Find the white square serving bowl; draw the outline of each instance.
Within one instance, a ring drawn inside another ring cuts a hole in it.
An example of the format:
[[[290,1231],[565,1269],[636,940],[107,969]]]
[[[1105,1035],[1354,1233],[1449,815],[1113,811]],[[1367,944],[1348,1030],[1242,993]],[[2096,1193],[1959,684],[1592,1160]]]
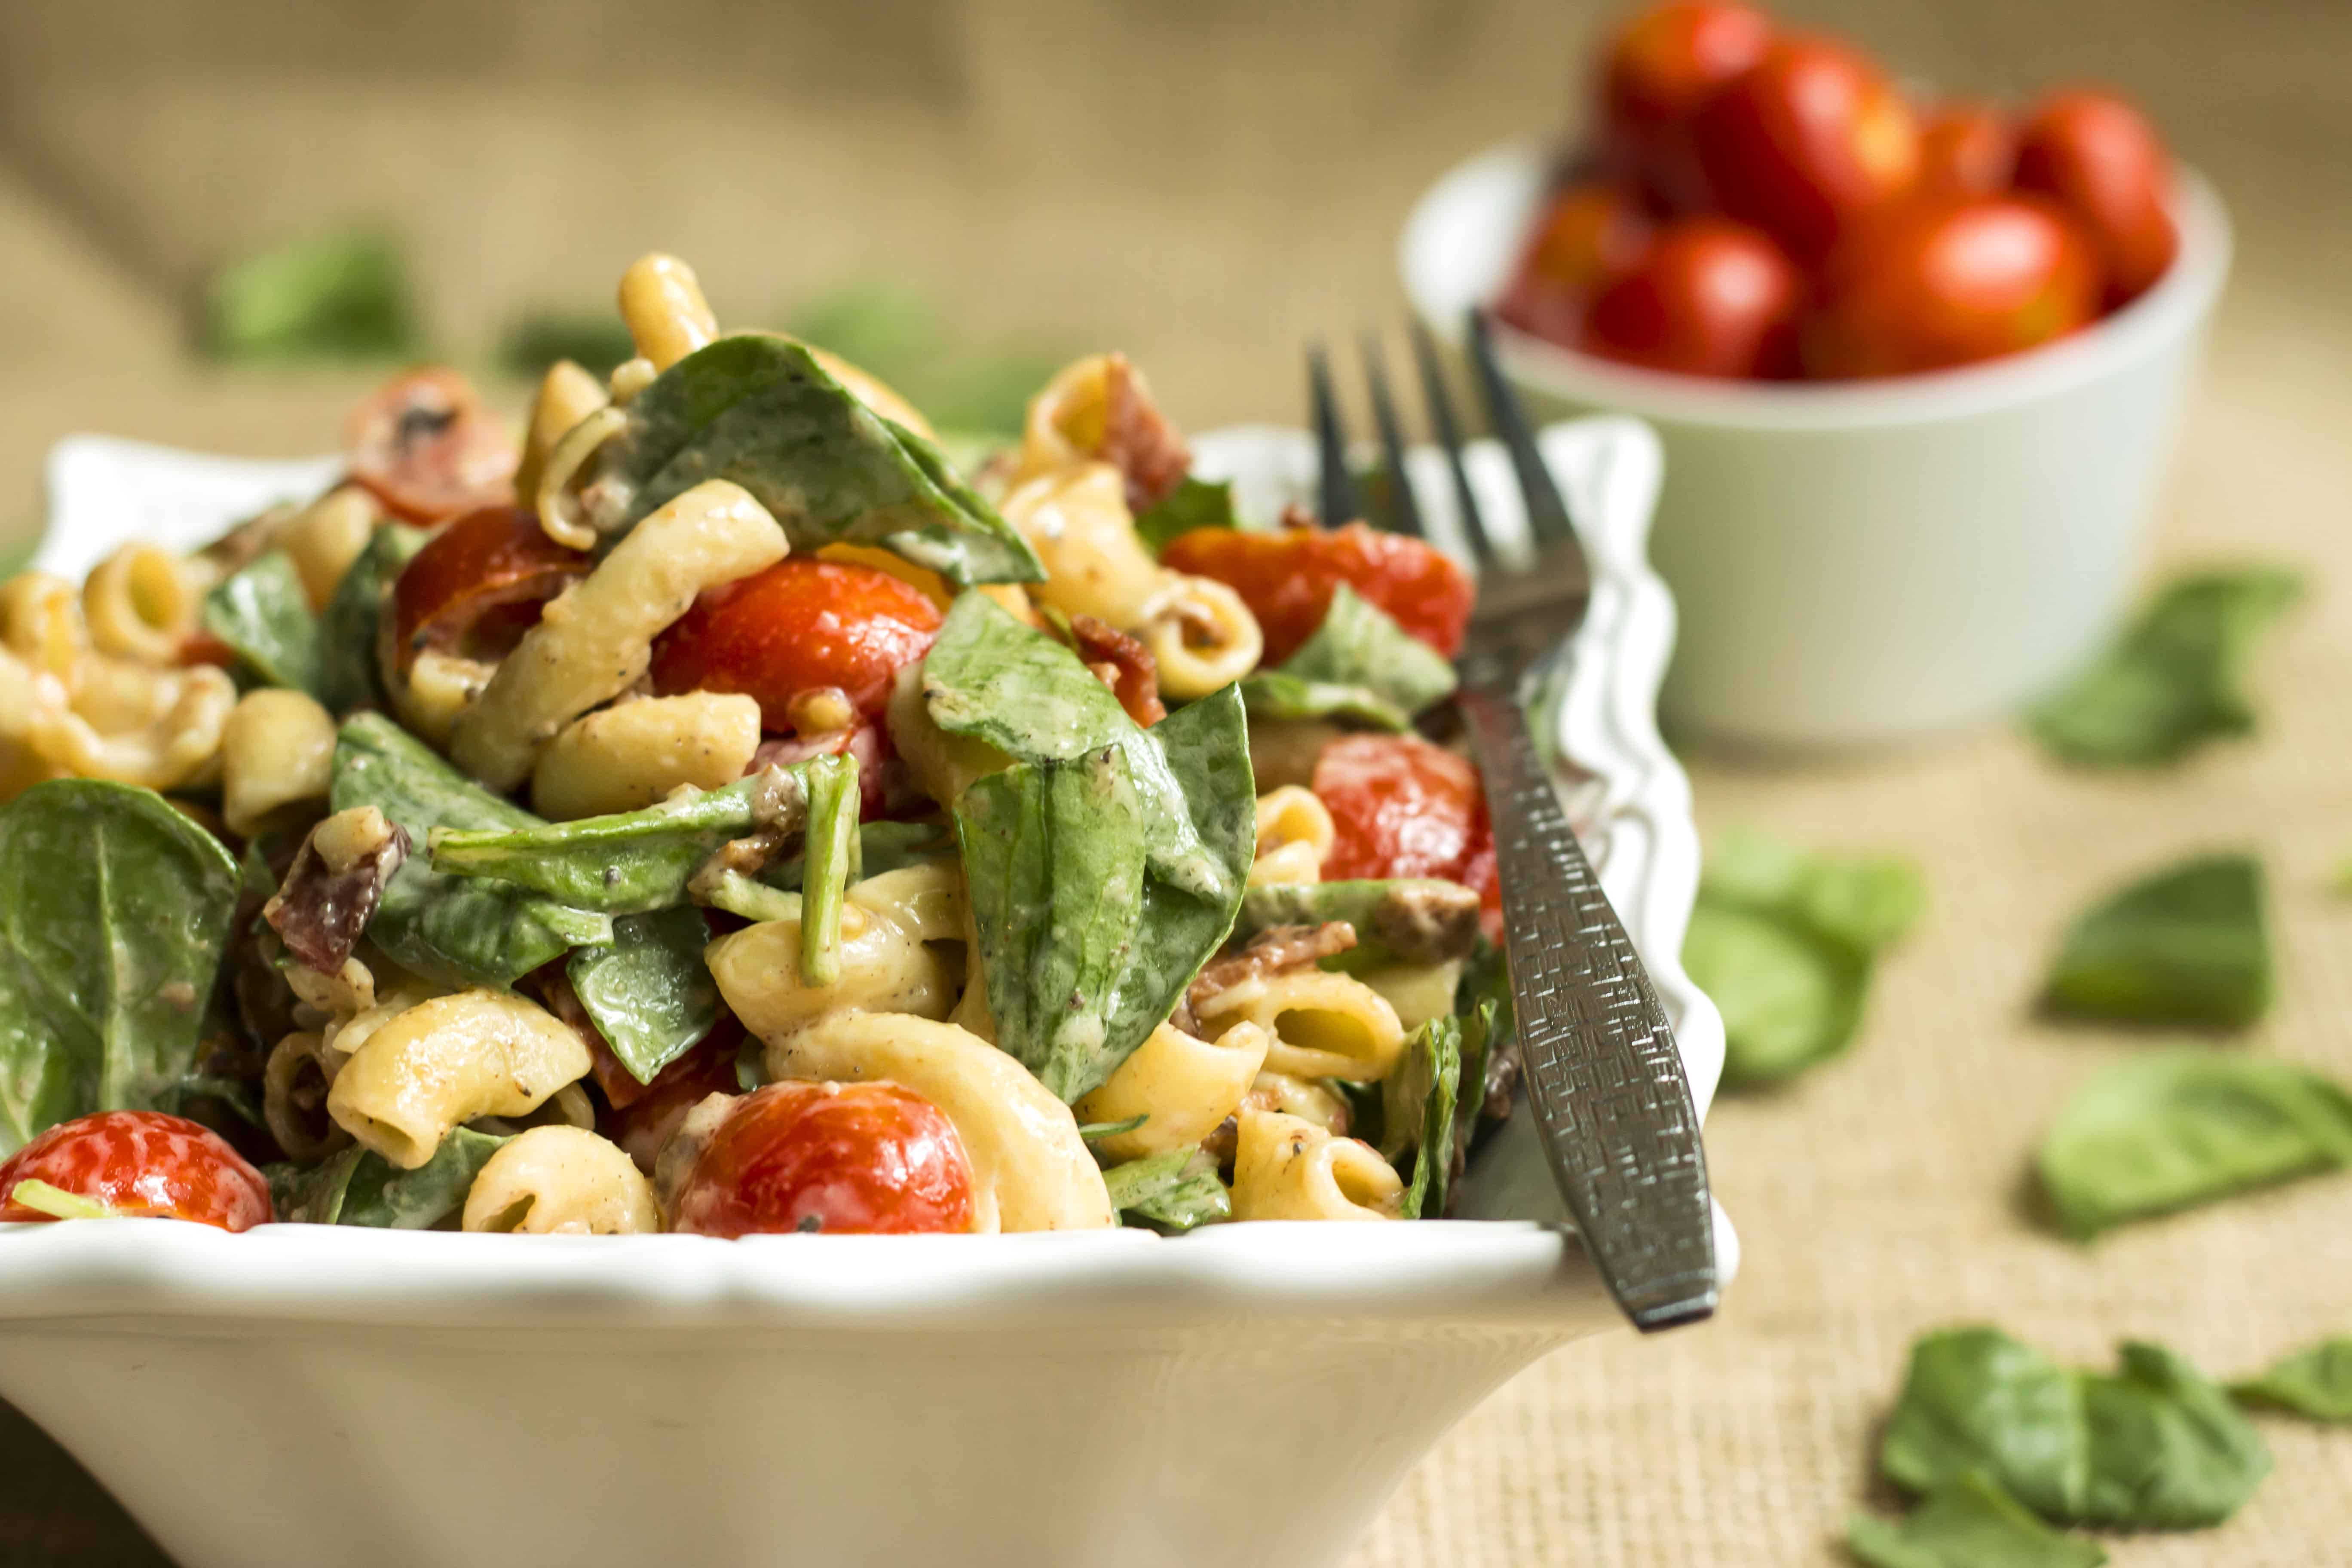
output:
[[[86,1221],[0,1227],[0,1392],[60,1440],[186,1568],[583,1568],[645,1563],[1152,1568],[1336,1562],[1412,1462],[1480,1397],[1546,1352],[1618,1321],[1557,1203],[1523,1112],[1482,1152],[1465,1191],[1475,1219],[1387,1226],[1255,1224],[1168,1240],[1139,1231],[990,1237],[527,1237],[272,1226],[236,1237],[195,1226]],[[1656,440],[1637,422],[1594,418],[1543,433],[1596,563],[1593,610],[1555,679],[1557,736],[1587,842],[1664,999],[1702,1111],[1722,1066],[1721,1020],[1677,963],[1699,867],[1686,779],[1657,737],[1653,705],[1673,639],[1674,605],[1643,555],[1660,472]],[[37,563],[77,574],[126,537],[192,545],[268,500],[316,490],[333,464],[237,462],[79,437],[52,455],[52,526]],[[1307,492],[1313,447],[1299,432],[1244,428],[1201,437],[1200,468],[1230,478],[1254,514]],[[1474,451],[1474,474],[1500,533],[1517,514],[1501,453]],[[1444,486],[1417,484],[1441,539],[1451,526]],[[1717,1247],[1727,1276],[1738,1243],[1717,1212]]]

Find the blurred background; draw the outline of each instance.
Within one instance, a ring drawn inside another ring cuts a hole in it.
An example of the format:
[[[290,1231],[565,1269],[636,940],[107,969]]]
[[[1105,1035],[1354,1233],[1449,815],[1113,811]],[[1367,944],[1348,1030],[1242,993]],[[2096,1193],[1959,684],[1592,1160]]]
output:
[[[237,258],[358,225],[404,273],[415,350],[462,364],[521,407],[507,353],[609,320],[614,279],[639,251],[672,249],[698,268],[723,323],[829,328],[929,366],[963,424],[996,419],[1065,353],[1125,348],[1186,427],[1300,417],[1299,342],[1401,316],[1393,238],[1413,196],[1453,163],[1497,141],[1559,136],[1581,107],[1590,50],[1619,7],[1583,0],[1360,0],[1349,5],[1215,1],[429,0],[421,4],[237,0],[11,0],[0,31],[0,535],[13,550],[37,534],[43,452],[78,429],[252,455],[325,451],[381,367],[201,353],[206,281]],[[2123,1330],[2158,1331],[2228,1366],[2352,1320],[2352,1230],[2321,1196],[2283,1196],[2160,1243],[2135,1237],[2092,1257],[2014,1226],[2007,1205],[2034,1118],[2095,1047],[2052,1046],[2018,1015],[2046,936],[2093,886],[2178,847],[2185,823],[2275,848],[2290,981],[2271,1045],[2352,1069],[2347,921],[2313,890],[2352,835],[2344,704],[2332,697],[2352,631],[2333,609],[2302,620],[2276,651],[2279,746],[2239,752],[2166,784],[2092,784],[2050,775],[2011,734],[1790,771],[1694,759],[1702,822],[1761,819],[1801,835],[1898,843],[1927,865],[1937,910],[1928,938],[1888,974],[1869,1049],[1784,1097],[1721,1106],[1709,1127],[1720,1194],[1746,1235],[1750,1263],[1718,1326],[1653,1346],[1622,1340],[1557,1358],[1505,1390],[1412,1478],[1357,1561],[1372,1564],[1817,1563],[1866,1483],[1869,1432],[1917,1327],[1976,1313],[2088,1358]],[[2346,371],[2352,366],[2352,6],[2342,0],[1787,0],[1779,13],[1846,32],[1910,79],[2013,100],[2076,78],[2132,93],[2234,209],[2240,255],[2164,514],[2165,554],[2282,554],[2314,568],[2323,602],[2346,555]],[[44,1439],[0,1409],[0,1564],[148,1563],[152,1550]],[[2297,1482],[2227,1536],[2131,1543],[2126,1563],[2316,1564],[2352,1515],[2352,1458],[2287,1435],[2275,1445]],[[1951,1121],[1942,1141],[1883,1137],[1913,1114]]]

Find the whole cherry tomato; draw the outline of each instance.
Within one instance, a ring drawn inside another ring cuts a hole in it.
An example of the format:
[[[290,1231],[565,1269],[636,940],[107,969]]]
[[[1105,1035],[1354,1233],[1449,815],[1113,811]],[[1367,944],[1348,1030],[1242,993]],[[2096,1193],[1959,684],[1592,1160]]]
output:
[[[819,688],[840,688],[862,713],[876,718],[885,710],[897,670],[924,657],[941,626],[941,613],[929,597],[897,576],[869,567],[793,557],[743,580],[708,592],[654,644],[652,672],[656,690],[665,695],[698,690],[746,693],[760,700],[765,727],[781,731],[792,727],[789,707],[795,694]]]
[[[1901,205],[1850,235],[1824,267],[1814,308],[1804,327],[1802,353],[1808,374],[1823,378],[1897,374],[1964,364],[2035,346],[2072,331],[2095,316],[2099,274],[2089,245],[2066,216],[2037,198],[2012,196],[1923,196]]]
[[[1668,212],[1690,212],[1704,205],[1707,193],[1690,139],[1690,120],[1715,89],[1761,59],[1772,37],[1772,24],[1759,10],[1722,0],[1667,0],[1637,15],[1619,31],[1605,53],[1601,84],[1607,162],[1617,174],[1637,181],[1646,195]]]
[[[2168,270],[2178,250],[2178,234],[2171,210],[2174,186],[2169,157],[2156,131],[2133,105],[2111,94],[2081,88],[2054,94],[2039,106],[2021,131],[2015,173],[2016,188],[2049,195],[2083,223],[2103,266],[2105,306],[2112,310],[2145,292]]]
[[[1795,266],[1766,234],[1728,219],[1694,216],[1665,225],[1640,267],[1594,298],[1587,312],[1580,347],[1599,356],[1658,370],[1724,377],[1775,377],[1791,370],[1801,281]]]
[[[1925,116],[1920,124],[1918,187],[1923,191],[1950,194],[1991,195],[2008,189],[2016,160],[2016,135],[2009,120],[1998,107],[1983,102],[1958,100],[1938,106]]]
[[[512,477],[520,456],[505,426],[484,407],[467,379],[452,369],[426,366],[402,374],[355,411],[347,437],[349,472],[393,511],[414,522],[433,523],[491,504],[512,500]]]
[[[1289,527],[1272,532],[1203,528],[1181,535],[1162,552],[1162,563],[1176,571],[1215,579],[1233,587],[1248,605],[1265,635],[1264,663],[1278,665],[1307,640],[1320,626],[1340,582],[1397,621],[1402,629],[1450,658],[1460,647],[1475,593],[1467,574],[1446,556],[1420,540],[1374,530],[1359,521],[1338,528]]]
[[[1478,844],[1486,814],[1477,770],[1459,755],[1413,735],[1361,734],[1333,740],[1318,754],[1309,786],[1332,816],[1336,837],[1321,869],[1327,881],[1429,877],[1461,881]]]
[[[437,531],[408,563],[394,584],[393,604],[396,658],[404,672],[427,647],[493,658],[502,656],[540,615],[545,604],[593,564],[586,553],[556,543],[546,535],[534,510],[509,503],[477,510]]]
[[[973,1220],[972,1175],[961,1137],[946,1115],[932,1102],[898,1083],[880,1080],[856,1084],[780,1082],[758,1089],[735,1105],[696,1162],[677,1198],[673,1226],[677,1230],[729,1237],[752,1233],[802,1231],[885,1233],[969,1231]]]
[[[1784,36],[1774,40],[1758,63],[1717,89],[1699,110],[1691,127],[1697,155],[1717,206],[1727,215],[1767,230],[1801,261],[1810,262],[1824,254],[1852,219],[1908,189],[1918,168],[1917,128],[1903,98],[1876,65],[1843,45],[1818,37]]]
[[[0,1221],[43,1221],[57,1216],[9,1201],[19,1182],[37,1181],[105,1205],[120,1214],[194,1221],[237,1233],[273,1220],[273,1209],[267,1180],[221,1137],[201,1124],[177,1116],[144,1110],[115,1110],[87,1115],[48,1129],[0,1164]]]
[[[1622,185],[1584,181],[1553,194],[1496,310],[1502,318],[1520,329],[1568,347],[1575,347],[1587,299],[1638,265],[1648,245],[1653,225],[1633,195]]]

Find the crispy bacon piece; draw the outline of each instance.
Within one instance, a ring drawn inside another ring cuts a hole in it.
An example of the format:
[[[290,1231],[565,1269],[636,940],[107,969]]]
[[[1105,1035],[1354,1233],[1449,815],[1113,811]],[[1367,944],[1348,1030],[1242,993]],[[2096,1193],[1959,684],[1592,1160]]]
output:
[[[355,412],[348,430],[347,453],[351,477],[370,489],[391,511],[413,522],[429,524],[513,499],[512,479],[520,455],[501,419],[486,408],[470,383],[461,374],[445,367],[419,367],[398,375]]]
[[[1270,927],[1253,935],[1239,952],[1212,960],[1205,965],[1187,993],[1186,1003],[1197,1013],[1217,995],[1251,978],[1310,966],[1357,945],[1355,928],[1346,921],[1328,921],[1318,926],[1291,925]]]
[[[1109,355],[1104,384],[1105,405],[1103,436],[1095,456],[1119,468],[1125,478],[1127,502],[1131,511],[1140,513],[1173,491],[1190,471],[1192,456],[1180,433],[1151,401],[1124,354]]]
[[[405,858],[411,846],[408,834],[373,806],[352,808],[322,820],[306,837],[277,893],[263,907],[262,915],[297,961],[322,974],[340,973],[373,915],[384,889]]]
[[[1070,637],[1080,658],[1110,688],[1129,717],[1147,728],[1167,715],[1157,687],[1156,659],[1139,640],[1090,616],[1077,615],[1069,617]]]

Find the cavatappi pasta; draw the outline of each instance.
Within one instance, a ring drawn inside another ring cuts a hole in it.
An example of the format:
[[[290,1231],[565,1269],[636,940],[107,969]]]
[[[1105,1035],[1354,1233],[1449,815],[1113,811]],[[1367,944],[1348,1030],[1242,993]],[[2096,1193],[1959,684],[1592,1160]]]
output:
[[[1496,1028],[1491,847],[1468,763],[1400,723],[1433,700],[1425,643],[1450,655],[1470,602],[1461,573],[1419,542],[1286,521],[1279,533],[1242,528],[1122,355],[1081,359],[1040,390],[1018,441],[959,473],[919,411],[863,371],[790,338],[723,331],[690,268],[651,254],[623,275],[618,305],[637,354],[603,382],[568,361],[549,367],[511,433],[452,372],[408,372],[362,412],[342,481],[239,524],[194,554],[125,544],[78,584],[31,571],[0,584],[0,867],[72,830],[98,848],[50,874],[114,925],[117,963],[182,996],[184,1028],[152,1010],[113,1019],[152,1074],[100,1080],[48,1121],[67,1137],[118,1110],[201,1113],[263,1161],[277,1219],[523,1235],[1192,1227],[1231,1220],[1433,1218],[1478,1127],[1507,1109],[1508,1038]],[[0,996],[15,1035],[45,1038],[42,996]]]

